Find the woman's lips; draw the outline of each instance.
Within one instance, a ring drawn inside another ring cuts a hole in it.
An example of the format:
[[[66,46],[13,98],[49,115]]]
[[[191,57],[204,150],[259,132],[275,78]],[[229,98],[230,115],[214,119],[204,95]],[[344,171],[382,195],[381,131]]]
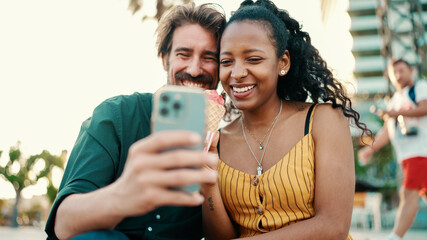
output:
[[[247,85],[248,84],[244,85],[231,85],[230,88],[232,89],[232,93],[235,98],[244,98],[251,94],[254,90],[256,86],[255,84]]]

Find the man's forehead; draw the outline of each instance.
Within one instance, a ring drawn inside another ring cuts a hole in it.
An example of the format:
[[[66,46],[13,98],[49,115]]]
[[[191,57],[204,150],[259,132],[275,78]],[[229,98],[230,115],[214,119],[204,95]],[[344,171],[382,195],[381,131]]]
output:
[[[217,51],[217,41],[214,33],[202,27],[198,24],[186,24],[175,29],[172,38],[172,45],[171,51],[173,52],[177,50],[177,49],[185,51]]]

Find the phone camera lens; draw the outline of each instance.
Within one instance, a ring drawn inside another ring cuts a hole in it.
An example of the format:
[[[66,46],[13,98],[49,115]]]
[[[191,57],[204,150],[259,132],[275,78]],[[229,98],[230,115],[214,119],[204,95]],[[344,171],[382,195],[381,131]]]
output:
[[[169,112],[167,108],[163,108],[160,110],[160,114],[163,116],[167,116]]]
[[[176,110],[179,110],[181,107],[180,103],[176,102],[173,104],[173,108]]]
[[[164,102],[168,102],[169,100],[169,96],[167,95],[162,95],[162,101]]]

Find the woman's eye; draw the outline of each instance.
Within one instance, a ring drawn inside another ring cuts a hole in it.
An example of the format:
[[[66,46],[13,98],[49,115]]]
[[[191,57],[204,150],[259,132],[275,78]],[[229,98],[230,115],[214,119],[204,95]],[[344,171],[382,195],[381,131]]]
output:
[[[254,63],[258,62],[262,60],[262,58],[254,57],[253,58],[249,58],[248,61],[249,62]]]
[[[231,63],[231,60],[225,59],[223,60],[221,60],[220,63],[222,65],[226,65]]]

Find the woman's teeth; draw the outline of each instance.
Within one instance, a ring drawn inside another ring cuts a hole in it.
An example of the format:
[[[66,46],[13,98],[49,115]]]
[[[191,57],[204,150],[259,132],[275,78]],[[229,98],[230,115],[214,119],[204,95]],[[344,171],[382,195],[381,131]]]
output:
[[[256,86],[254,85],[250,85],[252,86],[240,87],[242,88],[234,87],[233,86],[233,91],[234,91],[238,93],[240,93],[248,91],[254,88]]]

